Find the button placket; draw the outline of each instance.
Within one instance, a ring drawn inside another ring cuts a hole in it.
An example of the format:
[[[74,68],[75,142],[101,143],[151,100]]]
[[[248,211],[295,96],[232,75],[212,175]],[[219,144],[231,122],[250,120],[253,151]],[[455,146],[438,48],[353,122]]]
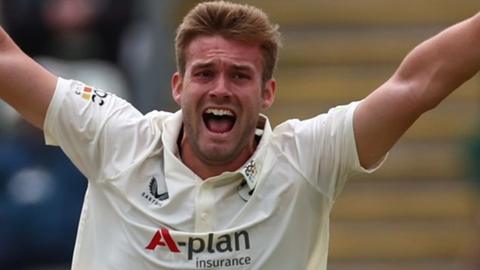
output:
[[[213,230],[213,213],[214,199],[213,186],[211,183],[203,182],[199,188],[196,200],[196,208],[195,227],[196,232],[205,232]]]

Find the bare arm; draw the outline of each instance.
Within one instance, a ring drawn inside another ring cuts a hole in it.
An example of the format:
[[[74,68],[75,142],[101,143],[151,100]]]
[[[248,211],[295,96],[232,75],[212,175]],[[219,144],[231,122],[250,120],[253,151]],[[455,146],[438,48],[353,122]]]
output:
[[[47,109],[54,93],[57,78],[21,51],[7,34],[1,26],[0,29],[0,98],[5,101],[17,110],[27,121],[40,128],[42,128]]]
[[[435,107],[453,91],[476,74],[480,69],[480,13],[447,29],[416,47],[404,60],[391,78],[362,101],[356,111],[354,118],[354,129],[361,165],[367,168],[375,164],[381,157],[385,155],[396,142],[421,114]]]

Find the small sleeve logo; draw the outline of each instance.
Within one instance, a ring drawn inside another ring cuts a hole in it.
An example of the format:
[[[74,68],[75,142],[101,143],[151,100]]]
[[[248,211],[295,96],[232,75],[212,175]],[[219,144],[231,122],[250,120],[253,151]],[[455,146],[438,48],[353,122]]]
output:
[[[83,99],[87,101],[90,101],[100,106],[104,105],[108,96],[108,93],[102,90],[93,88],[94,87],[87,86],[82,87],[84,88],[79,88],[75,90],[75,94],[79,96]]]

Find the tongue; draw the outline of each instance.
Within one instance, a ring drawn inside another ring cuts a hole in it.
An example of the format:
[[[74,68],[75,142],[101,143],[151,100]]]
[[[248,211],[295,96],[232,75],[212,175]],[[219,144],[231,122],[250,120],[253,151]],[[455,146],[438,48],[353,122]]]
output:
[[[209,119],[206,121],[206,125],[209,130],[216,133],[224,133],[230,131],[233,127],[234,122],[230,119],[226,118],[223,118],[219,119]]]

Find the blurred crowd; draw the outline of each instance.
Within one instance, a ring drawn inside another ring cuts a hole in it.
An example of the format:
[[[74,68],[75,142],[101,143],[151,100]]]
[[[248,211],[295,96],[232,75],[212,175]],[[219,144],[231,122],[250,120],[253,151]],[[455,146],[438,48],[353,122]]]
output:
[[[48,69],[61,77],[76,79],[114,93],[128,100],[144,113],[154,109],[174,110],[170,95],[170,76],[174,70],[173,49],[174,27],[179,19],[174,17],[178,1],[131,0],[0,0],[0,23],[24,51]],[[78,222],[86,186],[86,181],[58,147],[45,146],[42,132],[23,121],[15,111],[0,100],[0,268],[4,270],[15,269],[68,269],[72,254]]]

